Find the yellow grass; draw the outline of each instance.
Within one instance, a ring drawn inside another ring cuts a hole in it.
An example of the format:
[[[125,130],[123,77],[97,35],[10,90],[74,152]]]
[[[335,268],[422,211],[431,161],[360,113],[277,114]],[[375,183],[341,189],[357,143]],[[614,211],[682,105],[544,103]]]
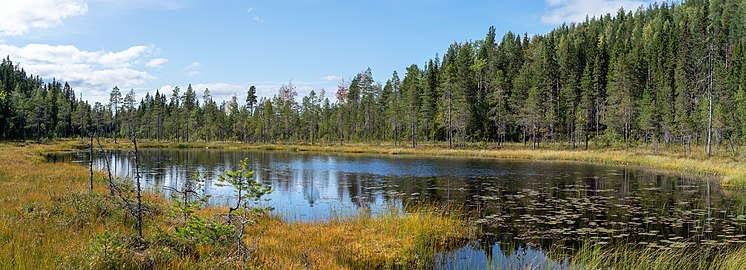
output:
[[[135,236],[134,221],[112,203],[104,186],[102,173],[96,173],[94,194],[88,191],[88,169],[80,165],[63,163],[45,163],[41,153],[53,151],[67,151],[81,147],[75,140],[50,144],[0,143],[0,246],[0,269],[43,269],[100,267],[89,256],[90,247],[104,231],[122,237]],[[362,215],[348,219],[337,219],[326,222],[310,223],[292,223],[273,218],[262,219],[249,233],[247,244],[254,246],[252,267],[275,269],[293,269],[304,265],[314,269],[349,269],[364,266],[387,267],[424,267],[435,252],[460,245],[474,234],[475,230],[454,212],[425,208],[403,213],[395,211],[381,216]],[[236,259],[217,252],[221,247],[207,245],[198,247],[198,256],[180,256],[167,247],[152,243],[147,250],[129,250],[134,261],[121,264],[115,268],[211,269],[218,267],[231,267],[226,262]],[[168,215],[171,205],[158,195],[147,194],[144,199],[158,213],[145,218],[145,239],[156,239],[158,235],[172,230],[180,222]],[[210,208],[198,212],[208,219],[216,219],[218,213],[225,213],[226,209]]]
[[[17,146],[5,143],[0,145],[0,217],[0,269],[49,269],[58,267],[76,259],[76,253],[86,248],[90,239],[105,229],[113,231],[128,231],[127,227],[120,222],[105,225],[101,223],[76,224],[70,227],[69,217],[61,217],[56,204],[69,194],[86,191],[89,174],[84,168],[73,164],[46,164],[36,152],[44,146]],[[101,192],[101,187],[96,189]]]
[[[352,267],[357,269],[400,268],[420,268],[432,266],[432,256],[438,251],[459,247],[464,244],[476,232],[452,212],[426,207],[413,210],[410,214],[397,213],[396,209],[374,219],[365,214],[350,218],[310,223],[287,223],[275,218],[266,220],[257,227],[253,236],[248,239],[247,243],[256,243],[258,259],[262,265],[277,269],[285,268],[302,269],[307,267],[313,269],[345,269]]]

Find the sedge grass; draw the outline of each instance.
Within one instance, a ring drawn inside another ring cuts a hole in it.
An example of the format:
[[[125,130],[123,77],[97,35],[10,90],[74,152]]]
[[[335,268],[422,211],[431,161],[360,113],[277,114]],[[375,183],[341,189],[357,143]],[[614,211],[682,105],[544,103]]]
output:
[[[611,247],[601,247],[597,245],[587,245],[571,256],[568,265],[570,269],[638,269],[661,270],[673,269],[680,270],[741,270],[746,266],[746,246],[731,248],[723,250],[713,250],[700,247],[692,248],[666,248],[662,249],[649,247],[643,248],[626,245]]]
[[[103,232],[120,237],[135,236],[134,221],[121,208],[107,201],[103,175],[99,171],[95,176],[95,192],[88,191],[88,169],[77,164],[61,163],[46,163],[41,153],[53,151],[65,151],[82,148],[75,140],[47,144],[0,143],[0,215],[0,269],[106,268],[92,259],[89,250]],[[323,222],[287,222],[277,218],[262,218],[249,232],[246,243],[253,248],[252,267],[271,269],[290,269],[307,266],[317,269],[349,269],[367,266],[388,267],[425,267],[434,254],[440,250],[457,247],[476,232],[456,211],[447,211],[434,208],[424,208],[406,213],[395,211],[379,216],[362,215],[347,219],[338,218]],[[231,268],[226,262],[236,259],[219,252],[220,246],[203,245],[198,248],[196,256],[182,256],[166,246],[154,245],[144,250],[125,250],[130,256],[117,264],[115,268],[198,269]],[[146,194],[143,199],[156,213],[146,217],[145,239],[153,239],[163,232],[171,230],[179,223],[178,219],[168,215],[172,205],[158,194]],[[215,219],[225,216],[226,208],[212,207],[197,212],[206,218]]]
[[[287,267],[294,269],[342,269],[419,268],[431,268],[435,254],[440,251],[457,248],[469,241],[476,233],[475,228],[468,225],[458,211],[423,206],[403,212],[392,208],[375,217],[365,212],[349,217],[339,217],[323,221],[299,223],[288,223],[276,218],[269,218],[254,228],[255,232],[247,241],[256,244],[257,259],[265,266],[276,269]]]

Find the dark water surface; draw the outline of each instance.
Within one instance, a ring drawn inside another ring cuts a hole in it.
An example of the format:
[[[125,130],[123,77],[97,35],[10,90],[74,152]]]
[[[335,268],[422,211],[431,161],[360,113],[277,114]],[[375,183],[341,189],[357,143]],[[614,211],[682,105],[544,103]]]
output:
[[[562,267],[563,263],[548,260],[542,249],[559,246],[571,250],[589,242],[612,245],[654,246],[660,248],[680,248],[698,246],[723,247],[741,245],[746,242],[746,196],[743,192],[722,190],[717,182],[664,174],[633,168],[561,162],[536,162],[472,159],[404,157],[228,150],[145,150],[140,152],[141,172],[147,188],[168,194],[167,186],[180,188],[195,169],[209,175],[204,191],[212,195],[211,203],[228,204],[233,191],[231,187],[220,185],[217,175],[224,171],[237,169],[241,159],[248,158],[257,178],[274,189],[269,202],[279,214],[289,220],[315,220],[326,219],[333,215],[348,215],[363,209],[380,212],[388,205],[413,205],[424,202],[452,203],[474,213],[476,221],[482,228],[485,237],[458,250],[439,255],[439,268],[503,268]],[[132,169],[129,151],[115,151],[110,159],[116,175],[132,177]],[[52,161],[88,162],[86,152],[77,154],[49,156]],[[104,170],[104,157],[97,156],[93,165]]]

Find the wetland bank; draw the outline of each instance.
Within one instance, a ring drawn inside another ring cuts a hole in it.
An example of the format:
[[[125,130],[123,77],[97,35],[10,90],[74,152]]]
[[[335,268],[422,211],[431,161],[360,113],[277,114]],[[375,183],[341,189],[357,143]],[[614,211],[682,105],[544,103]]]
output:
[[[389,215],[392,207],[402,213],[415,213],[424,206],[447,205],[463,213],[460,217],[478,229],[477,236],[461,246],[439,251],[429,267],[452,269],[475,268],[548,268],[615,263],[607,260],[626,253],[628,264],[658,255],[671,260],[651,259],[651,263],[663,268],[678,265],[696,269],[699,260],[719,265],[724,255],[739,257],[746,238],[746,203],[742,190],[722,187],[719,180],[649,170],[636,166],[619,166],[588,163],[441,157],[359,154],[231,149],[184,149],[160,148],[143,150],[141,167],[147,189],[168,194],[167,186],[180,186],[194,170],[209,175],[205,192],[212,194],[211,203],[216,206],[228,204],[232,190],[221,185],[214,175],[236,166],[240,159],[249,158],[256,177],[274,189],[267,204],[275,208],[274,216],[299,224],[339,220],[364,214],[376,217]],[[127,150],[117,150],[109,157],[117,173],[124,176],[132,172]],[[82,153],[49,156],[49,160],[71,162],[89,160],[86,154]],[[94,158],[94,165],[101,167],[103,156]],[[681,258],[678,253],[692,255]]]
[[[0,21],[0,189],[0,269],[514,269],[744,269],[746,258],[746,0],[673,1],[370,1],[352,4],[347,1],[181,1],[177,3],[121,5],[89,0],[37,0],[32,7],[23,1],[6,1]],[[488,28],[482,39],[472,34],[478,28]]]

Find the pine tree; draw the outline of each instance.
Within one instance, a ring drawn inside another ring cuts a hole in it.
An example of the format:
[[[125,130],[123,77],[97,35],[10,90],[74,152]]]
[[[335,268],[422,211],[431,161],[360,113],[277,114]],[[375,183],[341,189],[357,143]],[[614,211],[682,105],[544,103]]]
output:
[[[253,86],[250,86],[247,92],[246,104],[247,104],[249,111],[253,113],[254,109],[255,104],[256,106],[257,100],[256,91],[256,87],[252,85]]]
[[[407,70],[404,80],[402,81],[401,88],[402,93],[405,100],[404,110],[409,112],[406,118],[409,126],[410,140],[412,144],[412,148],[415,148],[417,143],[417,138],[419,117],[422,89],[422,74],[419,68],[413,64]]]

